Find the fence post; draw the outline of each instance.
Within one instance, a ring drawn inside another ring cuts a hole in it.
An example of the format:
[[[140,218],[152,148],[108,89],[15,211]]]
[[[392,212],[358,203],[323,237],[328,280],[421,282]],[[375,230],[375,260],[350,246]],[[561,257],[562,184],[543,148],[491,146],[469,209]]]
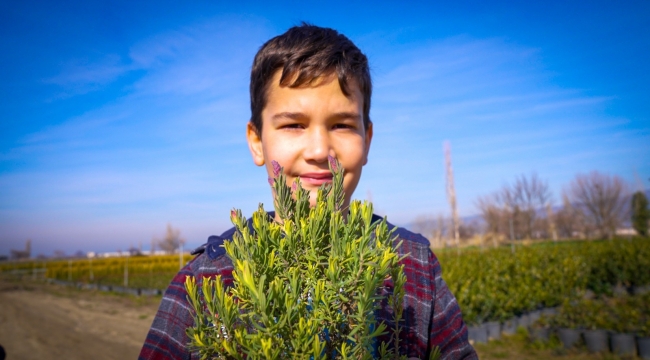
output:
[[[92,258],[89,258],[89,274],[90,282],[93,282],[94,280],[94,275],[92,267]]]
[[[126,258],[124,272],[124,286],[127,287],[128,287],[128,263],[129,257],[127,256]]]

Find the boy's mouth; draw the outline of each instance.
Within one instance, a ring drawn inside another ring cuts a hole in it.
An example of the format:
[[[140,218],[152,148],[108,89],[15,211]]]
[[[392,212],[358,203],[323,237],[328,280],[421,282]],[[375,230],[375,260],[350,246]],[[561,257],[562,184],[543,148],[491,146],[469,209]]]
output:
[[[319,186],[325,183],[328,183],[332,181],[332,173],[328,171],[326,172],[318,172],[306,173],[299,175],[301,183],[305,185]]]

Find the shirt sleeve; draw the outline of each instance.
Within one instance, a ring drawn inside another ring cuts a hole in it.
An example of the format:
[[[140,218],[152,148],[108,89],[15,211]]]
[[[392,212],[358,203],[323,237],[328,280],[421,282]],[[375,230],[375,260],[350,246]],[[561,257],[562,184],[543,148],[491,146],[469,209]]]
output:
[[[441,354],[441,360],[448,359],[478,359],[477,354],[469,342],[467,328],[462,318],[460,308],[454,296],[449,290],[445,282],[442,278],[442,272],[440,264],[436,256],[430,250],[429,255],[429,261],[434,281],[434,292],[432,318],[430,323],[429,342],[429,348],[427,353],[431,352],[433,348],[437,346],[440,350]]]
[[[191,354],[187,346],[190,342],[189,338],[186,334],[186,329],[194,324],[194,320],[190,311],[191,307],[187,299],[187,293],[184,285],[186,276],[193,276],[190,266],[191,262],[178,272],[168,287],[165,292],[158,310],[140,353],[139,360],[168,359],[191,359]]]

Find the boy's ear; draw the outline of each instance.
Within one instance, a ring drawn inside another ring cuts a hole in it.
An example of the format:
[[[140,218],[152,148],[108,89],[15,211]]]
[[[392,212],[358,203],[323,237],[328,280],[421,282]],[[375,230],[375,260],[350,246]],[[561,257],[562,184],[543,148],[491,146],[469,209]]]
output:
[[[368,161],[368,156],[371,143],[373,135],[373,126],[372,122],[369,122],[367,129],[365,131],[365,153],[363,165],[366,165]]]
[[[265,162],[262,144],[261,135],[250,121],[247,125],[247,140],[250,152],[253,158],[254,163],[258,166],[263,166]]]

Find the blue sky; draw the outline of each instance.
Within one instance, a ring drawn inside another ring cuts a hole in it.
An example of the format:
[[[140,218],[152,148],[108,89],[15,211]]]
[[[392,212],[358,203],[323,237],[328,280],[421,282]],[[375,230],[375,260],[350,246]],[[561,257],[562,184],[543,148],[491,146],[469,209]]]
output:
[[[475,200],[520,175],[535,172],[548,181],[558,203],[562,189],[578,173],[595,170],[623,177],[633,186],[648,186],[650,167],[650,4],[646,1],[603,2],[428,2],[405,6],[392,3],[348,1],[306,5],[302,2],[278,2],[272,6],[242,2],[25,2],[3,2],[0,13],[0,96],[0,255],[32,238],[34,254],[50,254],[55,250],[111,251],[150,243],[152,237],[162,237],[167,223],[179,228],[191,247],[230,227],[227,213],[235,206],[250,215],[259,202],[272,204],[264,171],[253,164],[243,136],[248,116],[248,75],[253,56],[263,42],[303,20],[337,29],[352,39],[370,58],[375,89],[371,113],[376,128],[370,158],[354,197],[363,199],[371,195],[379,212],[398,224],[407,224],[420,215],[444,213],[448,207],[444,189],[443,140],[451,142],[460,214],[475,215]]]

